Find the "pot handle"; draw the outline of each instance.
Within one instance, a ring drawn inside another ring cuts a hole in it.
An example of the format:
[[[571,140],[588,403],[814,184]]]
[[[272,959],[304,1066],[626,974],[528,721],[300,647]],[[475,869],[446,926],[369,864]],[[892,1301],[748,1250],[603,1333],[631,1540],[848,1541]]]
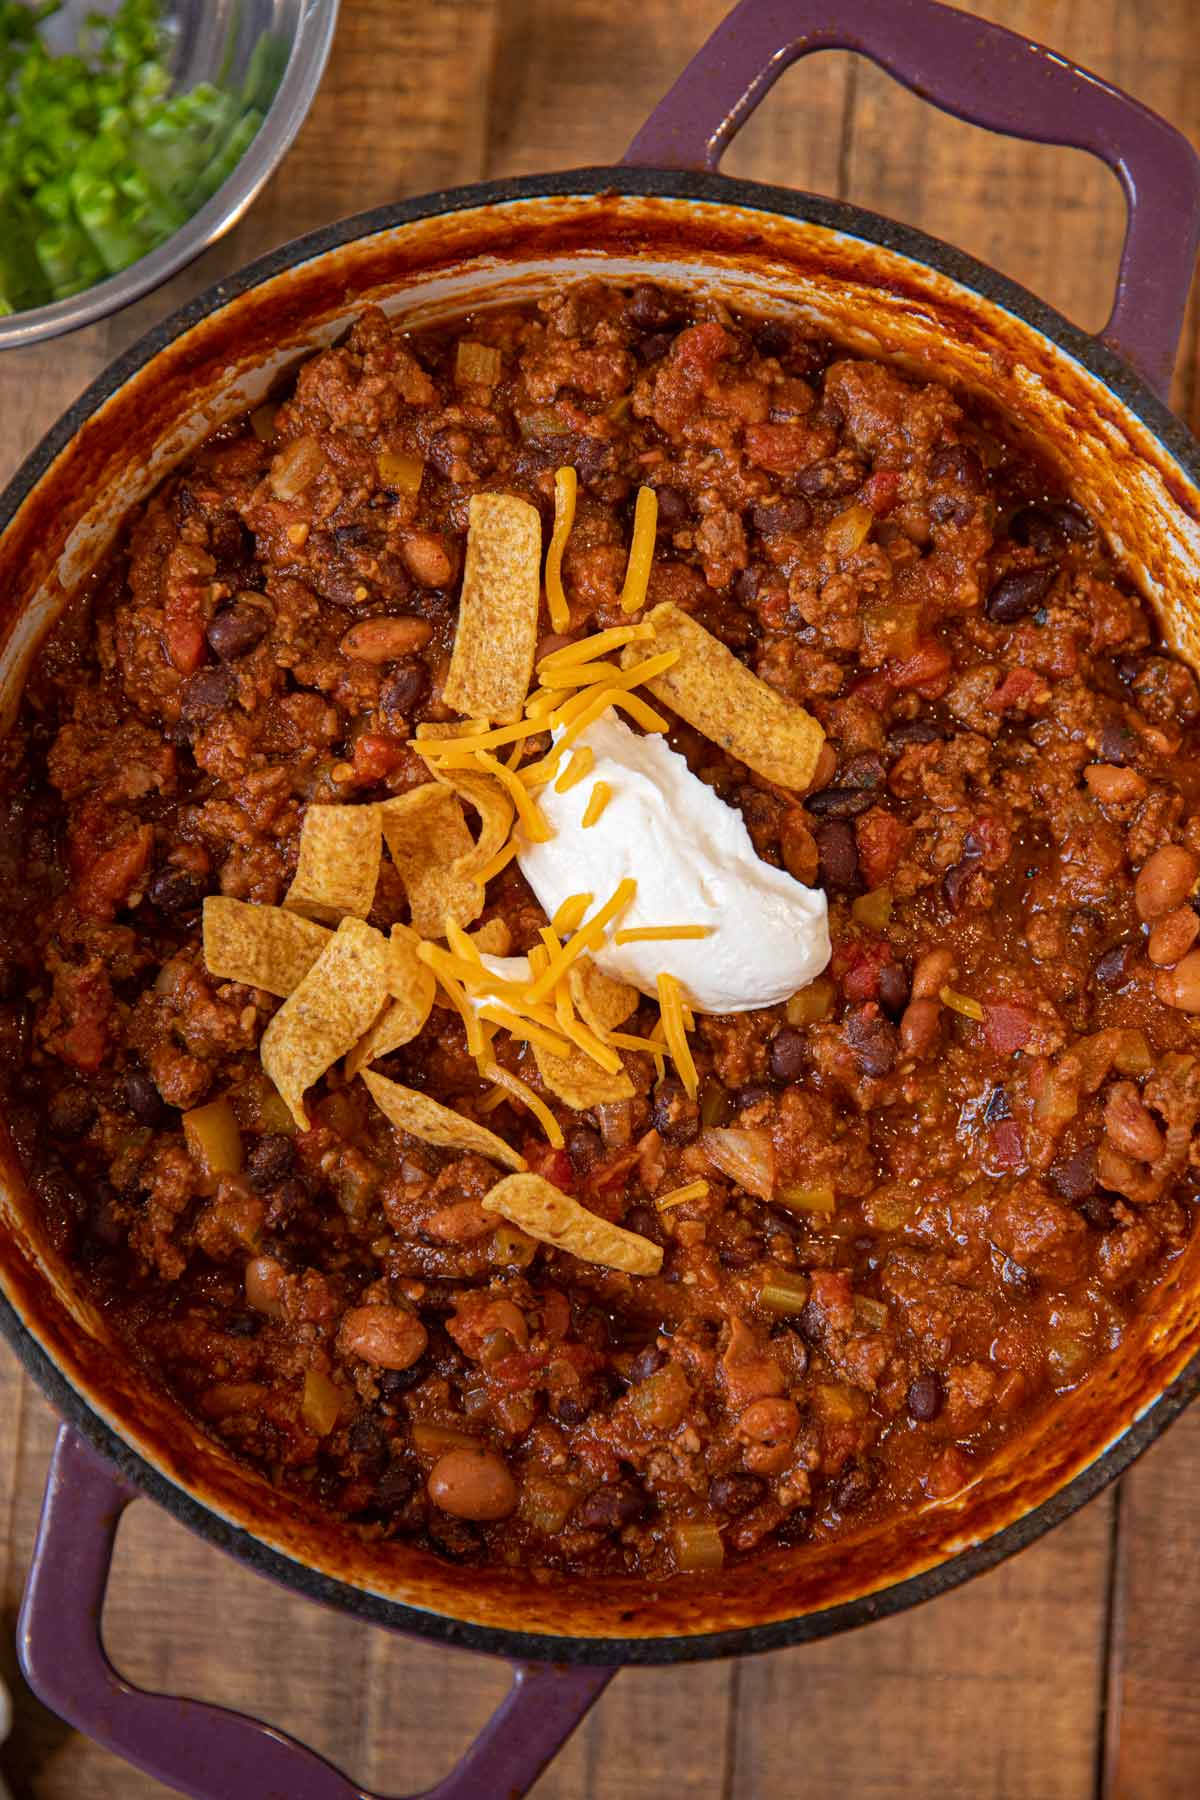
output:
[[[1129,208],[1114,305],[1100,339],[1128,361],[1164,396],[1169,384],[1200,239],[1200,159],[1182,133],[1124,92],[1025,36],[931,0],[742,0],[696,54],[633,141],[624,159],[626,165],[716,170],[722,153],[786,68],[816,50],[841,49],[865,55],[916,94],[955,116],[1003,134],[1082,149],[1100,158],[1119,176]]]
[[[272,1726],[219,1706],[148,1692],[124,1680],[109,1662],[101,1640],[101,1617],[119,1520],[137,1493],[70,1428],[62,1427],[53,1452],[36,1543],[17,1628],[20,1663],[29,1686],[52,1711],[110,1751],[195,1800],[261,1800],[264,1795],[286,1795],[289,1800],[377,1800],[310,1749]],[[499,1793],[521,1800],[602,1692],[616,1670],[515,1663],[511,1691],[450,1774],[415,1800],[494,1800]]]

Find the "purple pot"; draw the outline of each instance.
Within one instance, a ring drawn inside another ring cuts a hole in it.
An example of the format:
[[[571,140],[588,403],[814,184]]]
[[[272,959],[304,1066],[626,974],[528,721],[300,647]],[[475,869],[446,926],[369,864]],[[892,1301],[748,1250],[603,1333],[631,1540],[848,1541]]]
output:
[[[989,397],[1039,447],[1120,544],[1173,644],[1195,660],[1200,638],[1200,450],[1163,404],[1200,234],[1200,165],[1183,137],[1129,97],[1023,37],[923,0],[744,0],[683,74],[618,166],[458,189],[350,220],[275,252],[160,325],[81,398],[20,471],[0,504],[0,676],[10,708],[41,629],[102,552],[122,514],[217,422],[258,399],[278,368],[333,337],[353,310],[375,300],[415,322],[585,275],[676,280],[758,310],[801,309],[838,340]],[[120,1755],[199,1800],[364,1800],[360,1789],[308,1750],[266,1725],[210,1706],[148,1694],[123,1681],[106,1660],[97,1629],[118,1518],[135,1492],[147,1492],[207,1538],[296,1590],[387,1627],[511,1658],[514,1690],[460,1764],[432,1793],[447,1800],[523,1795],[620,1665],[758,1652],[866,1623],[945,1591],[1035,1539],[1114,1479],[1200,1389],[1200,1245],[1183,1253],[1118,1355],[955,1498],[818,1552],[773,1552],[730,1573],[652,1589],[628,1580],[533,1588],[510,1570],[460,1571],[401,1546],[356,1547],[236,1465],[133,1372],[44,1239],[12,1155],[0,1148],[0,1326],[69,1423],[58,1440],[20,1625],[20,1658],[31,1686],[58,1714]],[[720,152],[788,64],[823,47],[860,51],[937,106],[995,130],[1089,150],[1119,173],[1130,207],[1115,307],[1105,332],[1092,339],[1011,282],[940,243],[853,207],[718,176]]]

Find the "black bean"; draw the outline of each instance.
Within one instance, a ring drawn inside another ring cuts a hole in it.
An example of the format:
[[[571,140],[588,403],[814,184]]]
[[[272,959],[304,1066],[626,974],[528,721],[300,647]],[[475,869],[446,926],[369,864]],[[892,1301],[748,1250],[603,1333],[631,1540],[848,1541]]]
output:
[[[589,1408],[583,1401],[573,1395],[562,1395],[555,1398],[551,1405],[552,1414],[559,1423],[569,1428],[574,1428],[583,1422],[588,1416]]]
[[[616,1532],[640,1520],[646,1512],[646,1496],[630,1482],[617,1482],[600,1488],[584,1498],[574,1511],[573,1522],[581,1529],[603,1532]]]
[[[964,857],[945,872],[941,886],[944,901],[951,914],[957,915],[969,899],[969,884],[977,870],[978,857]]]
[[[163,1100],[153,1080],[147,1071],[138,1064],[127,1069],[124,1079],[124,1090],[126,1103],[136,1119],[142,1124],[151,1127],[162,1127],[173,1115],[173,1111]]]
[[[678,489],[667,484],[661,484],[655,489],[658,504],[657,513],[657,523],[660,530],[669,532],[677,529],[687,523],[691,515],[691,508],[687,497]]]
[[[1036,1277],[1025,1267],[1007,1255],[1001,1265],[1000,1273],[1002,1283],[1009,1292],[1021,1298],[1031,1298],[1037,1293],[1039,1285]]]
[[[412,1498],[418,1487],[420,1478],[416,1470],[402,1458],[393,1458],[387,1465],[377,1483],[375,1492],[376,1502],[380,1507],[389,1509],[402,1507]]]
[[[833,1486],[832,1499],[837,1512],[843,1513],[856,1509],[865,1503],[877,1484],[877,1471],[869,1461],[851,1463],[838,1478]]]
[[[0,953],[0,1002],[12,1002],[23,995],[28,984],[28,972],[15,957],[7,953]]]
[[[640,361],[647,365],[662,360],[670,351],[675,340],[675,334],[670,332],[658,332],[643,338],[635,348]]]
[[[903,721],[888,729],[888,743],[894,746],[905,747],[912,745],[923,745],[942,740],[944,734],[936,725],[924,720]]]
[[[387,716],[408,718],[425,697],[429,683],[428,668],[420,658],[409,657],[396,664],[380,692],[380,708]]]
[[[256,1337],[263,1323],[262,1315],[251,1311],[239,1311],[228,1315],[225,1321],[225,1328],[228,1334],[236,1337],[251,1338]]]
[[[844,788],[874,788],[884,781],[886,770],[883,758],[874,752],[863,752],[853,757],[840,769],[838,786]]]
[[[1124,942],[1111,947],[1098,958],[1093,971],[1094,979],[1103,987],[1118,988],[1124,986],[1129,978],[1131,967],[1138,957],[1138,946],[1132,942]]]
[[[820,1347],[825,1337],[827,1325],[824,1311],[810,1299],[801,1309],[798,1315],[789,1315],[788,1321],[807,1344],[816,1347]]]
[[[1009,1120],[1013,1117],[1010,1099],[1006,1089],[1002,1085],[998,1085],[990,1091],[984,1110],[984,1119],[987,1124],[992,1125]]]
[[[674,320],[678,314],[678,303],[674,296],[650,283],[639,283],[634,287],[625,304],[626,314],[632,324],[644,332],[660,330]]]
[[[867,788],[837,786],[820,790],[805,797],[804,805],[815,817],[841,820],[856,817],[870,808],[874,802],[873,792]]]
[[[273,1230],[285,1224],[307,1205],[309,1198],[308,1189],[301,1180],[293,1177],[283,1181],[269,1190],[266,1222]]]
[[[944,447],[935,452],[929,463],[929,476],[932,481],[952,483],[976,494],[986,492],[986,478],[982,462],[977,452],[970,445],[956,444]]]
[[[881,1014],[877,1006],[869,1002],[850,1011],[845,1022],[845,1035],[862,1073],[869,1078],[881,1078],[890,1073],[899,1056],[899,1037],[896,1026]]]
[[[842,462],[836,461],[818,462],[799,472],[788,486],[810,498],[840,498],[854,492],[861,486],[865,473],[863,466],[854,459]]]
[[[267,634],[270,626],[270,616],[263,606],[239,597],[217,609],[207,628],[206,636],[211,649],[223,661],[234,660],[247,654],[257,646]]]
[[[782,359],[791,352],[793,344],[793,335],[790,327],[781,320],[769,319],[760,324],[754,332],[754,346],[761,356]]]
[[[1078,1203],[1094,1191],[1096,1184],[1096,1150],[1094,1145],[1089,1145],[1069,1153],[1062,1153],[1050,1166],[1048,1172],[1049,1181],[1059,1195],[1069,1202]]]
[[[660,1370],[665,1364],[667,1360],[665,1353],[652,1341],[644,1347],[633,1360],[630,1369],[630,1381],[636,1383],[641,1383]]]
[[[390,1369],[382,1371],[378,1377],[378,1384],[381,1395],[388,1400],[395,1399],[419,1385],[430,1373],[428,1359],[424,1355],[406,1369]]]
[[[818,854],[820,883],[824,888],[839,891],[849,891],[857,885],[858,873],[858,857],[856,839],[852,826],[844,820],[835,818],[823,822],[815,832]]]
[[[988,618],[995,622],[1011,623],[1026,617],[1037,609],[1046,598],[1054,582],[1057,571],[1053,565],[1038,564],[1012,570],[998,578],[989,589],[985,610]]]
[[[805,530],[811,522],[812,513],[809,501],[798,495],[792,498],[754,507],[751,513],[751,520],[755,529],[764,537],[799,533]]]
[[[894,1015],[901,1013],[907,1005],[910,990],[908,977],[900,964],[889,961],[880,966],[878,978],[878,994],[880,1005],[888,1012]]]
[[[169,920],[182,921],[199,912],[208,884],[206,878],[194,870],[168,864],[160,868],[152,878],[147,889],[147,900]]]
[[[656,1243],[661,1242],[660,1220],[661,1216],[648,1206],[634,1204],[630,1209],[623,1222],[626,1228]]]
[[[762,1478],[752,1474],[736,1472],[714,1478],[709,1484],[708,1502],[715,1511],[731,1514],[741,1514],[759,1502],[765,1495],[766,1485]]]
[[[737,1090],[734,1096],[734,1103],[740,1110],[758,1105],[771,1098],[771,1091],[769,1087],[759,1081],[745,1084]]]
[[[585,1173],[597,1163],[603,1154],[603,1142],[598,1132],[587,1126],[580,1124],[571,1128],[567,1135],[566,1149],[574,1167],[579,1173]]]
[[[180,695],[181,715],[185,721],[194,723],[206,719],[230,704],[235,693],[235,678],[230,670],[222,665],[212,665],[200,669],[183,684]]]
[[[1065,542],[1084,543],[1090,540],[1095,528],[1089,516],[1072,502],[1034,504],[1021,508],[1012,518],[1008,531],[1015,542],[1032,547],[1041,555],[1054,555]]]
[[[734,579],[732,587],[732,596],[740,607],[750,607],[757,598],[760,585],[760,573],[755,567],[751,566],[738,572]]]
[[[907,1392],[906,1405],[910,1418],[920,1422],[929,1422],[937,1418],[943,1407],[943,1391],[939,1376],[935,1373],[921,1373],[911,1382]]]
[[[654,1087],[652,1124],[667,1143],[679,1144],[689,1142],[696,1137],[699,1129],[699,1109],[696,1100],[689,1097],[677,1076],[671,1074],[663,1077]]]
[[[804,1033],[796,1027],[785,1025],[778,1030],[771,1040],[768,1049],[768,1061],[771,1075],[775,1080],[785,1084],[797,1081],[804,1069],[806,1042]]]
[[[256,1189],[264,1190],[284,1181],[292,1174],[296,1154],[291,1139],[282,1133],[264,1133],[254,1142],[247,1161],[247,1177]]]
[[[1101,1193],[1092,1193],[1078,1203],[1078,1210],[1089,1226],[1096,1230],[1103,1231],[1111,1230],[1116,1222],[1113,1203],[1109,1197]]]
[[[74,1085],[60,1089],[50,1100],[47,1113],[49,1128],[57,1140],[74,1141],[85,1133],[95,1117],[95,1101],[84,1086]]]
[[[1124,767],[1134,760],[1137,749],[1137,740],[1134,734],[1123,722],[1110,720],[1103,726],[1098,745],[1098,756],[1102,762]]]

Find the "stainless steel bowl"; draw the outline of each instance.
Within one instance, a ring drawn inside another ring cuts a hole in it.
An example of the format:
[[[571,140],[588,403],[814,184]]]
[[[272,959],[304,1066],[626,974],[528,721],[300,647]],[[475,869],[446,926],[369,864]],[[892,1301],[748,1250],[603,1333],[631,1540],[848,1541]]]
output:
[[[163,15],[173,32],[172,70],[181,89],[201,81],[236,86],[245,75],[255,46],[265,33],[275,33],[289,48],[287,64],[263,124],[227,182],[177,232],[138,262],[70,298],[0,319],[0,349],[32,344],[97,321],[161,284],[215,242],[241,217],[281,161],[307,115],[325,69],[336,25],[339,0],[169,0]],[[48,41],[62,51],[73,47],[84,15],[97,10],[96,0],[68,0],[43,29]],[[114,0],[104,0],[99,10],[114,11]]]

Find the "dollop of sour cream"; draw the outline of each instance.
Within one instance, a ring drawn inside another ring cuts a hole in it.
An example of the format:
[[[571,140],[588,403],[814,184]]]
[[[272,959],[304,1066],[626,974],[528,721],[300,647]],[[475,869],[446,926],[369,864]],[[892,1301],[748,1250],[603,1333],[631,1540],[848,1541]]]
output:
[[[599,908],[627,876],[637,881],[636,895],[615,929],[688,924],[710,926],[707,938],[614,944],[611,939],[594,957],[602,971],[654,997],[658,972],[675,975],[694,1009],[715,1014],[744,1011],[779,1003],[818,977],[831,955],[826,897],[759,859],[740,813],[723,803],[660,735],[637,735],[611,712],[593,723],[576,742],[591,748],[595,761],[589,775],[560,795],[550,783],[538,792],[539,805],[556,835],[540,844],[521,838],[517,861],[544,910],[551,918],[567,898],[586,890]],[[596,781],[608,783],[613,793],[597,821],[585,830],[581,821]]]

